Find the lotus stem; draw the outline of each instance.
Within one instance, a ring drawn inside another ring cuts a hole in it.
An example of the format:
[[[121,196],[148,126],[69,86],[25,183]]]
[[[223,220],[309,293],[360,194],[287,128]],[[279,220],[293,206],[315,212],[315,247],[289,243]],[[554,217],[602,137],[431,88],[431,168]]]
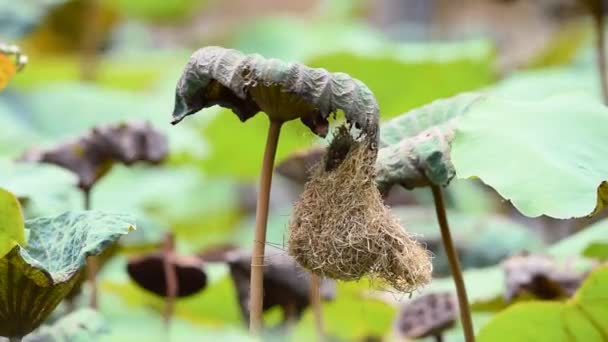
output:
[[[9,342],[20,342],[22,341],[22,337],[10,337],[9,340]]]
[[[174,237],[172,234],[168,234],[163,245],[163,264],[165,276],[166,288],[165,309],[163,315],[166,328],[168,331],[173,313],[175,299],[177,295],[179,287],[176,271],[172,264],[175,246]]]
[[[598,8],[594,8],[592,11],[592,15],[594,20],[594,26],[596,33],[596,54],[599,76],[601,84],[602,95],[604,104],[608,105],[608,76],[606,68],[605,34],[604,27],[604,5],[603,1],[597,1]]]
[[[322,312],[321,292],[320,290],[321,284],[321,280],[319,276],[315,274],[311,273],[310,298],[310,302],[313,312],[315,323],[315,327],[319,342],[320,341],[324,341],[324,330]]]
[[[87,259],[87,265],[86,270],[87,274],[87,278],[91,287],[91,291],[89,301],[89,305],[92,309],[97,310],[98,308],[98,291],[96,279],[96,275],[99,267],[98,262],[98,258],[95,256],[89,256]],[[84,210],[91,210],[91,189],[87,188],[82,190],[83,194],[84,204]]]
[[[466,289],[455,247],[453,243],[449,228],[443,196],[441,188],[436,185],[431,185],[432,192],[438,221],[440,227],[443,244],[447,255],[453,279],[455,284],[459,305],[460,315],[466,342],[474,342],[475,338],[469,305],[467,297]]]
[[[256,213],[256,221],[251,262],[250,304],[250,333],[256,335],[261,331],[263,323],[263,285],[264,259],[266,236],[266,230],[268,215],[270,191],[276,151],[282,122],[270,120],[262,166]]]
[[[86,2],[85,15],[85,25],[84,25],[81,43],[81,55],[80,76],[83,81],[92,81],[96,78],[98,62],[98,50],[102,37],[102,31],[100,19],[101,17],[101,5],[98,0],[90,0]]]

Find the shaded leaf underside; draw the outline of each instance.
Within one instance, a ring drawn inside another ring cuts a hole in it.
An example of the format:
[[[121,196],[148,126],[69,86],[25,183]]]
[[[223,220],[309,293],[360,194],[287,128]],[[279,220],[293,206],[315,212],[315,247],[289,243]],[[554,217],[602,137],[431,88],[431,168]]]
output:
[[[286,121],[298,118],[316,134],[323,136],[327,133],[328,121],[329,114],[342,110],[347,120],[362,129],[375,139],[377,132],[379,112],[375,97],[363,83],[343,73],[331,73],[324,69],[308,67],[298,63],[287,63],[274,59],[266,59],[259,55],[244,55],[238,51],[219,47],[206,47],[195,52],[186,66],[181,78],[177,84],[175,109],[173,115],[173,123],[177,123],[187,116],[195,113],[204,108],[216,105],[230,108],[243,122],[263,110],[272,120]]]

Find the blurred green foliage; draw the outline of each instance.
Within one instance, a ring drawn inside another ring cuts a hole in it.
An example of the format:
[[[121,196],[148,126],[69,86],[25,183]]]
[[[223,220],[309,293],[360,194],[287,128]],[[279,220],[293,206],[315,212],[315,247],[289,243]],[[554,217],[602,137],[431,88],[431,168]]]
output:
[[[0,98],[0,185],[21,197],[27,218],[81,207],[82,198],[71,175],[52,166],[18,165],[11,162],[29,148],[40,145],[48,146],[76,136],[99,124],[135,119],[146,119],[169,136],[171,154],[167,164],[159,167],[116,167],[92,192],[93,208],[133,213],[142,231],[121,242],[124,250],[104,267],[100,276],[101,298],[100,317],[76,312],[44,328],[61,338],[71,335],[76,341],[93,339],[80,329],[84,319],[88,331],[103,341],[166,341],[169,335],[174,341],[207,340],[249,341],[226,265],[206,264],[205,269],[211,280],[204,292],[178,302],[170,332],[164,330],[161,315],[164,302],[131,283],[125,271],[128,256],[156,247],[167,230],[176,232],[179,253],[197,253],[205,247],[228,243],[248,247],[253,237],[253,217],[243,209],[244,192],[239,185],[256,185],[268,123],[261,114],[243,124],[226,109],[212,108],[176,127],[169,126],[176,81],[190,53],[199,46],[187,46],[180,41],[199,23],[191,22],[219,1],[167,1],[100,0],[107,19],[94,82],[81,82],[80,27],[83,13],[64,11],[78,1],[40,0],[33,7],[30,2],[14,1],[0,9],[0,14],[9,13],[10,21],[0,22],[1,37],[20,37],[31,58],[27,68],[15,76]],[[368,1],[322,1],[310,17],[270,17],[239,21],[238,26],[213,37],[211,43],[347,73],[365,82],[377,96],[384,121],[442,97],[473,90],[483,90],[509,100],[538,100],[565,93],[584,93],[555,111],[577,112],[600,97],[599,84],[592,53],[576,54],[587,33],[584,25],[568,27],[529,65],[535,69],[515,71],[500,79],[495,70],[495,49],[489,40],[418,42],[392,41],[360,19],[366,15]],[[446,191],[453,234],[462,251],[461,260],[467,269],[464,275],[473,309],[476,328],[481,328],[499,311],[508,306],[503,299],[504,275],[498,263],[503,256],[525,249],[543,252],[562,258],[585,256],[606,261],[606,219],[547,248],[526,225],[495,211],[502,199],[488,192],[480,182],[456,179]],[[327,335],[344,340],[360,340],[370,336],[389,337],[399,305],[407,305],[408,297],[378,291],[378,286],[365,280],[355,283],[339,283],[336,300],[322,305]],[[498,338],[511,337],[512,325],[539,330],[545,324],[559,335],[556,311],[569,304],[544,302],[539,309],[550,314],[537,321],[537,306],[523,309],[513,307],[495,317],[508,320]],[[407,230],[438,243],[439,235],[427,192],[414,191],[416,205],[395,210]],[[531,109],[525,112],[511,111],[470,144],[487,148],[496,136],[511,147],[517,143],[500,135],[508,126],[529,137],[541,138],[542,129],[530,130],[522,116],[540,115]],[[323,142],[298,121],[287,123],[281,133],[277,162],[296,151]],[[268,243],[284,247],[292,198],[281,198],[282,205],[272,211],[268,229]],[[292,332],[291,340],[308,341],[315,338],[311,311],[307,310]],[[437,277],[423,292],[454,290],[453,279]],[[537,156],[509,165],[496,161],[492,166],[504,168],[543,162],[544,148]],[[174,30],[174,47],[155,39],[162,28]],[[447,270],[441,248],[436,249],[435,268],[443,273]],[[445,335],[445,341],[463,341],[459,324]],[[543,124],[560,123],[556,113],[541,113]],[[590,328],[578,312],[570,318],[576,327]],[[283,180],[274,185],[296,193],[301,188]],[[569,132],[586,121],[579,118],[562,129]],[[277,311],[266,314],[267,323],[280,320]],[[581,205],[581,200],[560,201],[562,207]],[[592,314],[606,316],[603,308],[592,307]],[[558,199],[549,192],[543,201],[554,203]],[[571,184],[575,177],[562,176],[559,182]],[[524,179],[513,186],[529,191]],[[494,339],[494,332],[483,332],[481,338]],[[539,204],[538,198],[528,193],[524,196]],[[577,150],[580,138],[569,147]],[[497,323],[490,323],[488,331],[496,329]],[[581,165],[578,160],[570,160],[570,165]],[[546,175],[556,168],[544,167]],[[465,157],[473,158],[477,155],[469,151]]]

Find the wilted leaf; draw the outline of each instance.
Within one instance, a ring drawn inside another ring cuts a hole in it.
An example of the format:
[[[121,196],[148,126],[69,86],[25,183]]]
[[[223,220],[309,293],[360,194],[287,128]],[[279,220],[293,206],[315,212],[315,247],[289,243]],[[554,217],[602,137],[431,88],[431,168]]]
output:
[[[521,295],[530,294],[538,298],[547,300],[564,298],[573,295],[587,275],[585,274],[558,264],[554,259],[548,256],[540,255],[532,255],[525,253],[520,255],[515,255],[509,258],[503,263],[503,267],[505,274],[505,298],[506,302],[510,302]]]
[[[482,181],[494,188],[504,199],[509,199],[518,210],[526,216],[535,217],[543,214],[557,218],[581,217],[590,214],[603,206],[601,193],[607,186],[599,186],[608,179],[608,162],[603,156],[608,155],[608,145],[602,143],[606,136],[604,127],[608,126],[608,109],[592,97],[580,95],[564,95],[550,97],[539,101],[517,101],[488,97],[472,106],[458,125],[452,146],[452,160],[459,178],[479,177]]]
[[[119,162],[129,165],[139,161],[154,163],[159,163],[165,159],[168,153],[168,147],[166,137],[152,127],[149,123],[139,122],[132,122],[115,125],[110,125],[93,128],[89,133],[75,140],[67,142],[49,150],[41,150],[33,149],[26,152],[22,158],[22,160],[54,164],[65,168],[76,174],[79,179],[79,187],[86,190],[90,189],[94,184],[110,170],[114,163]]]
[[[0,189],[0,257],[4,257],[15,245],[20,245],[25,246],[26,243],[25,236],[24,220],[20,205],[16,197],[11,193],[1,188]]]
[[[381,146],[376,164],[378,187],[385,192],[396,183],[410,188],[432,185],[447,185],[455,174],[454,168],[451,162],[451,153],[450,146],[452,141],[457,120],[464,114],[477,102],[481,101],[482,95],[472,93],[459,95],[452,98],[439,100],[406,113],[383,124],[381,131]]]
[[[517,304],[498,314],[486,325],[482,328],[478,337],[481,342],[490,341],[494,342],[507,341],[536,341],[540,342],[547,341],[606,341],[608,337],[608,307],[606,303],[608,299],[606,288],[608,284],[608,268],[602,268],[593,272],[583,284],[574,297],[566,302],[537,302]]]
[[[280,307],[283,311],[284,324],[291,319],[299,319],[303,312],[309,305],[310,281],[310,273],[306,272],[296,261],[283,250],[271,246],[267,246],[265,257],[264,278],[263,284],[265,296],[264,305],[264,312],[276,306]],[[226,260],[230,268],[230,273],[236,289],[244,320],[249,321],[250,279],[251,267],[251,253],[240,250],[226,253]],[[321,297],[325,300],[333,300],[336,294],[335,281],[328,279],[323,279],[321,283]]]
[[[133,229],[130,218],[122,215],[112,215],[99,212],[70,212],[54,217],[39,218],[26,221],[25,225],[29,232],[27,247],[16,246],[0,260],[0,301],[4,310],[0,310],[0,336],[21,337],[37,328],[67,294],[78,279],[78,274],[85,264],[87,256],[98,255],[121,236]]]
[[[404,304],[395,320],[394,327],[397,336],[408,338],[421,338],[431,336],[440,336],[454,325],[458,318],[459,313],[457,300],[454,294],[449,292],[426,294]]]
[[[374,96],[364,84],[343,73],[330,73],[323,69],[313,69],[297,63],[286,63],[273,59],[265,59],[258,55],[243,55],[239,51],[215,47],[207,47],[199,50],[192,55],[177,86],[173,123],[177,123],[187,116],[195,113],[202,109],[216,104],[229,108],[244,122],[262,110],[273,120],[284,122],[298,118],[316,134],[323,136],[327,135],[329,115],[341,109],[345,114],[346,119],[375,138],[378,122],[379,111]]]
[[[177,279],[177,297],[185,297],[193,295],[204,289],[207,284],[207,276],[203,268],[203,263],[200,258],[193,256],[186,256],[178,255],[166,256],[159,252],[147,255],[138,256],[131,259],[127,266],[127,271],[130,277],[141,287],[159,296],[163,297],[167,297],[167,281],[164,265],[164,258],[169,258],[171,267],[173,268]]]
[[[275,170],[279,174],[300,184],[306,183],[310,177],[314,166],[321,161],[325,153],[325,149],[321,147],[316,147],[306,150],[300,150],[295,152],[276,166]]]

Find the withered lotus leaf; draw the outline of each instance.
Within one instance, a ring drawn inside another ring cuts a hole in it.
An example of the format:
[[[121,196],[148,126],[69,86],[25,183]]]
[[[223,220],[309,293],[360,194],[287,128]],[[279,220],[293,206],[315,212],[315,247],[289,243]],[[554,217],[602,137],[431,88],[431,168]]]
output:
[[[159,252],[132,258],[127,265],[127,271],[130,277],[141,287],[164,298],[167,294],[167,284],[163,258],[168,257],[177,277],[177,297],[185,297],[193,295],[204,289],[207,283],[207,276],[203,269],[203,263],[200,258],[193,256],[170,255],[166,256]]]
[[[36,218],[25,222],[25,227],[29,232],[26,246],[16,245],[0,259],[0,336],[20,338],[29,333],[40,325],[71,290],[73,285],[77,282],[88,256],[98,255],[119,238],[134,228],[133,219],[123,215],[115,215],[92,211],[84,212],[68,212],[55,217]]]
[[[376,139],[379,110],[374,95],[362,82],[343,73],[332,73],[322,68],[311,68],[298,63],[289,63],[274,59],[267,59],[257,54],[245,55],[235,50],[212,46],[199,49],[191,57],[177,85],[173,120],[174,124],[204,108],[217,105],[231,109],[243,122],[263,110],[271,120],[283,122],[298,118],[317,135],[325,136],[328,130],[328,116],[342,109],[348,122],[361,129],[372,137]]]
[[[456,298],[454,294],[447,292],[431,293],[420,297],[404,305],[396,318],[394,325],[396,335],[403,337],[414,339],[422,338],[432,336],[439,336],[446,330],[452,327],[455,323],[458,317],[458,306]]]
[[[295,319],[299,318],[310,302],[309,298],[310,286],[310,274],[305,270],[290,256],[284,251],[276,247],[267,246],[267,252],[265,256],[263,280],[264,298],[263,309],[268,310],[276,306],[280,307],[284,313],[284,320]],[[249,315],[250,290],[249,286],[251,270],[251,252],[243,250],[233,246],[220,246],[203,251],[200,255],[207,262],[228,262],[232,279],[236,289],[240,307],[244,319],[248,321]],[[320,289],[322,299],[327,301],[334,300],[336,293],[335,281],[323,278]]]
[[[118,162],[128,165],[138,162],[144,162],[155,164],[162,162],[168,154],[168,145],[167,138],[148,123],[136,121],[125,123],[99,126],[92,129],[85,135],[46,150],[40,150],[34,149],[27,151],[21,159],[28,161],[48,163],[58,165],[71,171],[79,177],[79,187],[86,190],[90,189],[95,183],[109,171],[114,164]]]
[[[550,256],[538,254],[520,253],[520,254],[512,256],[503,262],[503,268],[505,275],[505,301],[511,302],[521,295],[527,293],[541,299],[555,299],[568,297],[573,295],[586,277],[586,274],[573,269],[569,269],[559,264]]]

